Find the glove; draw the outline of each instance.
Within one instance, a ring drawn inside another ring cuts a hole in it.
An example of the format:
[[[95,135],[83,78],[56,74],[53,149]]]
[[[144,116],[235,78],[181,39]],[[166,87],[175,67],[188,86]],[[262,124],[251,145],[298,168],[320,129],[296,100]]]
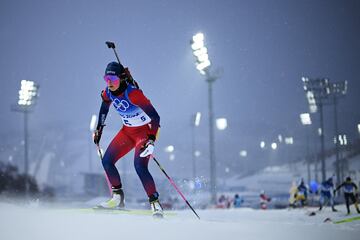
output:
[[[93,140],[96,145],[98,145],[100,141],[102,135],[103,127],[106,125],[103,125],[101,126],[97,129],[94,131],[93,136]]]
[[[140,157],[146,157],[150,155],[154,152],[154,140],[152,139],[148,139],[146,143],[143,146],[141,150],[142,150],[141,155],[140,153]]]

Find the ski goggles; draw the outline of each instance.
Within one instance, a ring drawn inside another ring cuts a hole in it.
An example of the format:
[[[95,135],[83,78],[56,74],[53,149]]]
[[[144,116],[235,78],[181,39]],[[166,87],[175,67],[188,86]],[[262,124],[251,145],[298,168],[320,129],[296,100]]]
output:
[[[120,81],[120,78],[118,76],[114,75],[105,75],[104,78],[105,82],[113,82]]]

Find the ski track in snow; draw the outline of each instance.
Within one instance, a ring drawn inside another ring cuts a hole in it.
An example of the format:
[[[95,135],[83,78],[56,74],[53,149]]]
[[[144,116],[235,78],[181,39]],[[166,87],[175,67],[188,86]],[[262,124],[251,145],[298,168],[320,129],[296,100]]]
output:
[[[64,207],[43,207],[27,205],[15,205],[0,203],[0,240],[30,239],[39,240],[60,240],[74,239],[79,240],[84,239],[88,240],[113,239],[148,239],[165,240],[204,239],[208,240],[231,239],[268,239],[285,240],[324,239],[328,240],[333,239],[359,239],[360,233],[360,221],[342,224],[324,223],[323,220],[328,217],[335,220],[358,215],[345,216],[345,207],[338,207],[341,212],[334,213],[327,209],[311,217],[306,214],[316,209],[272,210],[235,209],[223,210],[219,209],[197,210],[202,220],[198,220],[190,210],[176,211],[176,216],[169,216],[164,219],[154,219],[150,216],[84,212],[74,210]]]

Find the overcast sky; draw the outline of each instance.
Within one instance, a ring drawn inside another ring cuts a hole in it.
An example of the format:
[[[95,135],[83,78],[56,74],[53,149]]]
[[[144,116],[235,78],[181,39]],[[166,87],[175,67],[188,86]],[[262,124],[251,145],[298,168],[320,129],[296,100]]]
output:
[[[114,60],[114,55],[104,44],[108,39],[115,42],[123,64],[127,66],[161,116],[161,136],[157,145],[158,153],[162,158],[167,158],[162,148],[172,143],[175,147],[177,166],[189,165],[191,142],[191,116],[198,111],[203,113],[201,125],[196,131],[196,141],[203,154],[202,163],[206,164],[208,151],[207,84],[196,69],[189,42],[193,34],[203,31],[213,70],[222,69],[223,73],[214,85],[214,113],[216,117],[227,117],[229,125],[225,131],[215,133],[217,146],[216,157],[232,163],[239,158],[239,150],[248,149],[249,163],[264,160],[255,158],[261,140],[274,141],[278,135],[294,136],[297,145],[296,152],[303,147],[304,129],[299,122],[299,114],[309,110],[301,82],[301,76],[328,77],[332,82],[348,80],[348,94],[339,104],[339,130],[347,134],[350,141],[358,137],[356,126],[360,121],[359,103],[360,99],[360,2],[355,0],[341,1],[318,0],[294,1],[241,1],[235,0],[183,1],[87,1],[83,0],[37,1],[2,0],[0,4],[0,76],[1,86],[0,145],[6,145],[7,140],[14,144],[23,138],[22,116],[10,110],[10,106],[16,103],[21,79],[35,80],[40,86],[40,96],[29,123],[34,142],[49,131],[65,134],[64,141],[76,139],[87,144],[91,114],[98,113],[101,101],[100,92],[105,86],[102,76],[107,63]],[[108,119],[103,142],[104,148],[121,126],[121,119],[112,108]],[[327,145],[331,146],[331,136],[333,132],[333,110],[329,105],[325,110]],[[318,114],[314,114],[314,128],[318,127]],[[79,151],[70,147],[67,151]],[[205,164],[199,168],[208,168]]]

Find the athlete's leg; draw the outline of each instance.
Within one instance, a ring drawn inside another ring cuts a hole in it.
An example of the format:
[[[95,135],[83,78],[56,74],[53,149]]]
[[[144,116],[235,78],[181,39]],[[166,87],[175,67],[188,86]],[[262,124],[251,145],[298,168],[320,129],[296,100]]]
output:
[[[330,192],[328,198],[329,198],[329,202],[332,208],[332,211],[336,212],[337,210],[335,208],[335,203],[334,198],[331,194]]]
[[[134,141],[127,136],[122,129],[118,133],[111,142],[106,151],[103,158],[102,163],[103,166],[107,176],[112,186],[112,187],[117,189],[122,187],[120,176],[118,171],[115,166],[115,164],[118,160],[119,159],[129,152],[134,146],[135,145]]]
[[[325,200],[325,196],[323,192],[321,192],[320,199],[319,198],[319,203],[320,207],[319,205],[319,210],[322,210],[323,205],[324,207]]]
[[[352,192],[350,196],[352,201],[353,202],[356,209],[359,214],[360,212],[360,211],[357,200],[356,195],[353,193]]]
[[[141,150],[142,144],[138,144],[135,148],[134,165],[137,173],[148,196],[149,198],[153,198],[157,199],[158,195],[157,191],[156,190],[155,183],[148,169],[148,165],[150,158],[150,156],[144,157],[140,157]]]
[[[155,183],[148,169],[148,164],[151,156],[144,157],[140,157],[142,150],[143,145],[145,144],[148,139],[149,129],[148,125],[138,127],[130,128],[126,128],[127,133],[135,143],[134,166],[136,171],[149,198],[149,199],[153,201],[158,199],[158,192],[157,194]]]
[[[348,193],[344,193],[345,203],[346,203],[347,213],[350,214],[350,197]]]

